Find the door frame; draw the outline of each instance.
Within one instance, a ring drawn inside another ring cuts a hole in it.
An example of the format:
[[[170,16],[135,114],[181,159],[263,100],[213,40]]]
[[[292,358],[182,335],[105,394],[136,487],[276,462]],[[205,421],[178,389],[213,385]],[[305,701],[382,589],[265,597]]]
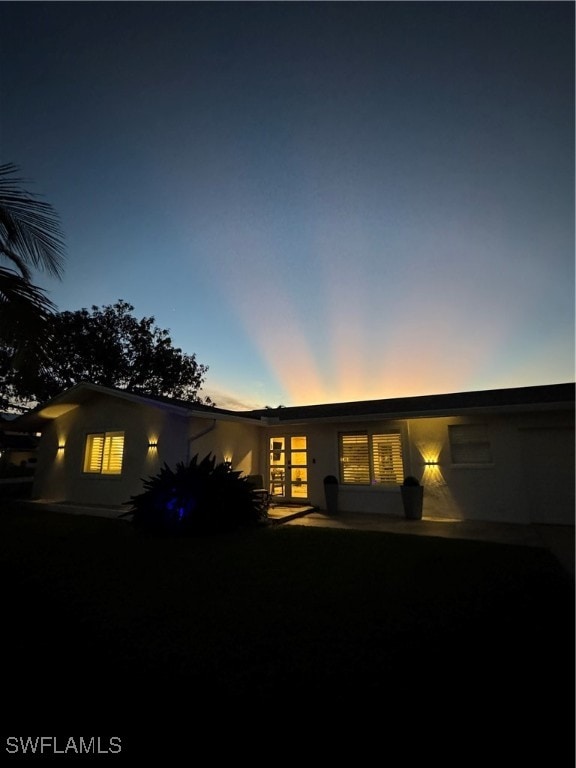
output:
[[[308,449],[308,435],[303,433],[291,434],[284,433],[273,435],[268,434],[267,457],[267,470],[268,484],[271,500],[279,500],[291,503],[298,502],[306,503],[308,499],[309,472]],[[304,470],[304,482],[296,483],[292,477],[292,471]],[[293,487],[305,485],[305,495],[294,495]],[[303,462],[294,464],[293,455],[297,455]],[[303,445],[293,444],[295,440],[305,441]],[[282,487],[282,493],[273,493],[278,487]],[[274,477],[273,474],[275,469],[282,475]],[[274,459],[275,454],[278,454],[278,460]],[[279,444],[275,448],[274,440]]]

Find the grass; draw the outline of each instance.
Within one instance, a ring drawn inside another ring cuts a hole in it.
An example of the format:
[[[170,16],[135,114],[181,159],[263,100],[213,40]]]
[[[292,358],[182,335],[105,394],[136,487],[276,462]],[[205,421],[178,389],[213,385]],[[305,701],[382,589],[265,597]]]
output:
[[[79,707],[90,713],[104,697],[107,716],[154,711],[159,705],[175,707],[174,691],[183,691],[196,702],[240,702],[265,714],[266,706],[311,711],[327,706],[345,712],[373,711],[373,701],[381,713],[413,706],[419,722],[442,720],[447,727],[463,718],[472,722],[485,711],[494,725],[502,716],[547,717],[553,705],[569,734],[573,712],[574,592],[569,580],[549,552],[533,548],[367,532],[280,526],[223,536],[181,539],[148,537],[138,533],[127,522],[23,510],[14,505],[0,514],[0,576],[7,589],[4,601],[4,655],[12,672],[4,678],[4,694],[13,704],[13,714],[39,710],[59,690],[60,715],[70,717]]]

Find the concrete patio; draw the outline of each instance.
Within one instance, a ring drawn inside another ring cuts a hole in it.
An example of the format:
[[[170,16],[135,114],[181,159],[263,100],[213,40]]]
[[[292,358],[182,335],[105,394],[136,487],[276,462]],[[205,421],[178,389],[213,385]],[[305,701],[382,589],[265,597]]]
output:
[[[403,518],[363,513],[340,513],[334,516],[318,510],[301,511],[296,515],[288,515],[289,508],[276,508],[279,522],[291,525],[337,528],[392,533],[397,534],[474,540],[522,546],[541,547],[549,550],[557,559],[573,578],[575,573],[575,531],[574,526],[524,524],[513,524],[477,521],[422,519],[423,520],[407,520]],[[286,516],[281,516],[285,510]]]

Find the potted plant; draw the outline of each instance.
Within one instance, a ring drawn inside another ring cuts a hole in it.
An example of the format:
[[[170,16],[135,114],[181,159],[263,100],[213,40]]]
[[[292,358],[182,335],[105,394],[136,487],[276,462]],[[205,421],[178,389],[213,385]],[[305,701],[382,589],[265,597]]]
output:
[[[339,486],[338,479],[333,475],[329,475],[324,478],[324,485],[326,505],[327,512],[330,514],[337,514],[338,510],[338,492]]]
[[[405,477],[403,483],[400,487],[405,517],[411,520],[418,520],[422,519],[423,498],[423,487],[417,478],[411,475]]]

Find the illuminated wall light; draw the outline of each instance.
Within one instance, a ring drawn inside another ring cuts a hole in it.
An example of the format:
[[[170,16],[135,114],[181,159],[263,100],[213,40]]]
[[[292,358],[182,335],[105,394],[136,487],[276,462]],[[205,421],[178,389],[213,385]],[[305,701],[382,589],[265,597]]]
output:
[[[443,486],[446,484],[440,468],[440,464],[439,459],[442,447],[441,443],[434,441],[427,441],[417,445],[420,452],[424,469],[422,482],[430,488]]]
[[[65,447],[65,444],[62,443],[58,445],[58,450],[59,452],[64,451]]]
[[[158,447],[158,441],[155,439],[151,439],[148,443],[148,448],[151,450],[157,449]]]

